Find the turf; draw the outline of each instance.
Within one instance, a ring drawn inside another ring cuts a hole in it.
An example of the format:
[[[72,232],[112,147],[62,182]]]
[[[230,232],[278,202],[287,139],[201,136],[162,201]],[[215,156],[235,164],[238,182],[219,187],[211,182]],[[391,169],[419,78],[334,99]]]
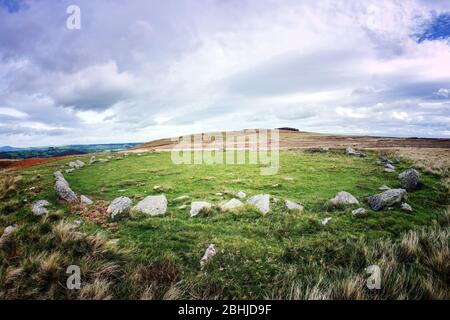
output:
[[[354,248],[350,243],[362,238],[375,242],[388,239],[395,241],[408,230],[433,224],[447,204],[448,194],[436,175],[421,173],[422,182],[419,190],[409,194],[407,202],[414,208],[413,214],[397,210],[374,212],[364,202],[365,197],[381,192],[377,189],[384,184],[392,188],[399,187],[398,173],[385,173],[382,166],[375,164],[376,155],[372,154],[365,158],[347,156],[342,152],[312,153],[281,151],[279,172],[272,176],[261,176],[259,165],[176,165],[171,162],[170,153],[147,153],[140,156],[130,155],[122,160],[90,165],[65,176],[73,190],[96,201],[110,201],[119,196],[129,196],[135,204],[148,195],[161,193],[153,190],[153,186],[161,186],[169,201],[168,211],[164,216],[154,217],[121,218],[117,230],[103,230],[109,238],[120,238],[118,246],[126,251],[132,264],[165,263],[169,262],[176,267],[176,274],[168,280],[194,283],[200,289],[224,298],[264,298],[270,296],[272,287],[293,269],[306,277],[336,269],[347,264]],[[266,192],[282,201],[272,205],[270,214],[263,215],[249,205],[236,212],[222,213],[216,208],[206,216],[189,218],[189,201],[204,200],[216,204],[232,198],[237,191],[243,191],[249,196]],[[23,171],[22,185],[35,186],[37,189],[21,195],[21,201],[50,200],[53,210],[63,210],[70,219],[77,218],[65,206],[57,203],[53,188],[52,173],[69,160],[65,159],[40,165]],[[328,213],[325,203],[339,191],[347,191],[354,195],[369,212],[367,217],[354,217],[350,212],[359,205]],[[204,269],[200,271],[199,260],[209,243],[214,243],[220,252]],[[282,206],[284,198],[305,205],[305,212],[289,211]],[[80,230],[86,232],[98,231],[103,228],[86,220]],[[397,165],[397,172],[410,167],[406,160]],[[175,202],[175,198],[186,194],[192,198],[183,202]],[[30,214],[28,206],[16,214],[24,218]],[[39,173],[42,178],[37,182],[31,182],[31,178]],[[324,227],[320,221],[326,217],[333,217]],[[88,162],[88,156],[75,158]],[[310,269],[312,260],[318,269]],[[182,204],[188,205],[186,209],[177,209]]]

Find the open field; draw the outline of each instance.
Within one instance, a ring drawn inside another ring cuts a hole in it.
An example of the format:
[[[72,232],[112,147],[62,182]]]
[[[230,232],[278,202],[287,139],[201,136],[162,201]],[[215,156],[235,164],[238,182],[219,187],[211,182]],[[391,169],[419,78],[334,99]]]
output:
[[[266,298],[289,299],[439,299],[450,298],[448,275],[450,271],[448,189],[442,179],[442,172],[449,172],[444,161],[439,172],[421,169],[421,188],[408,194],[407,201],[415,211],[408,213],[397,208],[384,211],[371,211],[363,199],[379,192],[379,186],[399,187],[398,173],[412,166],[414,161],[403,157],[395,173],[385,173],[382,166],[376,164],[378,152],[372,151],[364,158],[348,156],[340,149],[341,145],[326,138],[320,146],[333,146],[332,151],[312,153],[282,143],[279,173],[273,176],[260,176],[259,165],[174,165],[168,152],[154,152],[130,155],[121,160],[93,164],[64,175],[73,190],[94,200],[93,206],[59,204],[54,191],[52,173],[72,159],[81,159],[88,164],[90,156],[70,157],[17,171],[5,171],[0,220],[0,230],[16,222],[19,228],[7,242],[1,245],[0,298],[158,298],[171,299],[232,298],[251,299]],[[113,221],[106,214],[106,206],[118,196],[129,196],[135,204],[146,196],[161,194],[167,195],[168,207],[166,215],[154,217],[130,214]],[[248,204],[234,212],[221,212],[217,207],[222,201],[232,199],[238,191],[244,191],[248,197],[258,194],[269,194],[280,201],[271,204],[270,212],[264,215]],[[64,288],[67,265],[80,265],[84,277],[82,290],[70,291]],[[347,191],[359,200],[361,204],[329,211],[325,203],[340,191]],[[381,289],[373,291],[366,288],[366,266],[379,265],[382,271]],[[49,200],[50,213],[42,217],[34,217],[30,211],[30,203],[42,199]],[[195,217],[189,217],[190,201],[209,201],[214,207]],[[204,269],[200,268],[199,261],[209,244],[216,245],[217,253]],[[304,211],[285,209],[284,199],[304,205]],[[359,207],[367,208],[368,216],[354,217],[352,210]],[[75,231],[68,227],[73,220],[82,220],[82,225]],[[436,142],[445,152],[449,152],[444,142]],[[190,196],[188,200],[175,201],[179,196]],[[324,218],[332,218],[326,225],[321,224]],[[305,143],[305,149],[318,145]],[[402,148],[412,148],[405,141]]]

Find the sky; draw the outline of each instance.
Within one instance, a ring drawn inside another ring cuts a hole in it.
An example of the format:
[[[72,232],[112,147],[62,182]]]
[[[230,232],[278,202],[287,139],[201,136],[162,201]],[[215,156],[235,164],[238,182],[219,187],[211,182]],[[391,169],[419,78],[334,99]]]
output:
[[[20,147],[91,143],[144,142],[159,138],[199,132],[253,128],[295,127],[305,131],[340,134],[429,137],[450,137],[450,1],[428,0],[360,0],[356,1],[262,0],[175,0],[171,1],[123,0],[0,0],[0,144]],[[82,28],[73,30],[66,27],[68,5],[80,6]]]

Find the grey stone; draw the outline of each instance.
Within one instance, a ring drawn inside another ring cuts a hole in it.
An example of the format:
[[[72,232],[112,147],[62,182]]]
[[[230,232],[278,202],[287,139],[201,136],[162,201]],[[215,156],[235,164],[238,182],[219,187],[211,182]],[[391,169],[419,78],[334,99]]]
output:
[[[252,197],[247,200],[248,203],[254,206],[263,214],[267,214],[270,210],[270,195],[268,194],[259,194]]]
[[[50,205],[50,203],[46,200],[41,200],[34,202],[32,205],[32,213],[37,216],[40,216],[48,213],[48,209],[46,207]]]
[[[167,207],[167,199],[165,195],[159,195],[155,196],[148,196],[141,201],[135,206],[132,209],[132,211],[137,212],[143,213],[150,216],[164,215],[166,213]]]
[[[83,204],[89,205],[93,204],[93,201],[86,196],[82,195],[80,197],[80,202]]]
[[[334,198],[329,201],[329,205],[333,208],[345,206],[350,205],[359,204],[358,200],[352,195],[349,193],[344,191],[340,191]]]
[[[127,211],[132,204],[132,200],[130,198],[126,197],[119,197],[115,199],[114,199],[108,207],[107,210],[108,215],[113,219],[118,215],[119,215]]]
[[[86,165],[85,164],[84,162],[80,160],[76,160],[76,164],[78,165],[78,168],[82,168]]]
[[[232,199],[219,205],[220,209],[223,211],[232,211],[237,209],[243,206],[244,204],[239,200],[235,198]]]
[[[245,192],[241,191],[240,190],[237,194],[236,192],[236,197],[240,198],[241,199],[245,198],[247,196]]]
[[[385,166],[385,168],[391,169],[395,170],[395,166],[389,163],[386,163]]]
[[[212,206],[209,202],[201,201],[196,201],[191,203],[190,216],[193,217],[197,216],[202,210],[207,209],[211,209],[212,207]]]
[[[391,189],[382,193],[368,197],[367,200],[368,203],[371,208],[376,211],[383,210],[399,203],[406,197],[407,193],[405,189]]]
[[[291,210],[298,210],[303,211],[304,209],[304,207],[303,206],[299,204],[289,200],[285,200],[285,204],[288,209]]]
[[[90,159],[89,164],[93,164],[93,163],[97,162],[97,160],[95,156],[92,156]]]
[[[412,191],[416,190],[419,184],[420,180],[420,175],[418,171],[414,169],[409,169],[399,174],[400,183],[402,188],[409,192]]]
[[[54,173],[55,181],[55,185],[54,187],[56,192],[59,199],[65,201],[69,203],[75,203],[79,202],[79,200],[76,194],[70,187],[68,183],[65,179],[61,172],[58,171]]]
[[[207,262],[211,260],[217,253],[217,251],[214,245],[215,244],[210,244],[206,250],[200,261],[200,267],[203,268]]]
[[[404,211],[409,212],[413,212],[413,211],[412,207],[408,204],[406,203],[402,203],[401,205],[401,209]]]
[[[360,208],[353,210],[352,213],[354,216],[360,217],[364,217],[367,216],[367,212],[366,209],[363,208]]]
[[[394,173],[395,171],[395,169],[387,168],[385,166],[384,171],[384,172],[389,173]]]
[[[383,185],[378,188],[378,189],[382,191],[390,190],[391,188],[385,185]]]
[[[190,199],[190,197],[186,195],[182,196],[181,196],[174,199],[174,201],[184,201]]]
[[[75,170],[73,169],[66,169],[65,172],[67,174],[69,174],[73,172]]]
[[[363,157],[367,156],[362,152],[358,151],[357,151],[350,147],[347,147],[346,150],[346,154],[349,155]]]
[[[332,218],[331,217],[327,217],[323,219],[322,218],[321,223],[322,225],[326,225]]]

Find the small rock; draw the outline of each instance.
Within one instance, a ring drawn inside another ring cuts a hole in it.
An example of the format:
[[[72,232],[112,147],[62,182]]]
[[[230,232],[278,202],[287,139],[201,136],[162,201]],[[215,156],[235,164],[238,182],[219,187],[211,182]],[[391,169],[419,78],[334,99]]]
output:
[[[70,173],[74,172],[74,169],[66,169],[65,172],[66,174],[70,174]]]
[[[218,192],[214,194],[217,196],[223,196],[223,193]]]
[[[378,188],[378,189],[382,191],[390,190],[391,188],[385,185],[383,185]]]
[[[406,203],[402,203],[401,205],[401,209],[404,211],[409,212],[413,212],[413,211],[412,207],[408,204]]]
[[[332,218],[331,217],[327,217],[323,219],[322,218],[321,223],[322,225],[326,225]]]
[[[287,181],[293,181],[296,180],[292,177],[284,177],[283,179]]]
[[[329,204],[332,209],[335,208],[350,205],[359,204],[358,200],[352,195],[349,193],[344,191],[340,191],[334,198],[329,201]]]
[[[93,201],[86,196],[82,195],[80,197],[80,201],[82,204],[89,205],[93,204]]]
[[[245,192],[241,191],[240,190],[237,194],[236,192],[236,197],[240,198],[241,199],[245,198],[247,196]]]
[[[215,256],[217,252],[215,247],[214,244],[210,244],[206,250],[203,256],[200,261],[200,267],[203,268],[207,262]]]
[[[80,160],[76,160],[76,164],[78,165],[78,168],[82,168],[86,165],[85,164],[84,162]]]
[[[211,209],[212,207],[212,205],[208,202],[201,201],[197,201],[191,203],[190,217],[194,217],[198,215],[202,210],[207,209]]]
[[[167,199],[165,195],[160,195],[156,196],[148,196],[141,201],[135,206],[132,209],[132,211],[137,212],[143,213],[150,216],[164,215],[166,213],[167,209]]]
[[[80,227],[82,223],[82,221],[78,220],[73,221],[70,225],[70,229],[73,230],[74,230]]]
[[[5,236],[5,237],[8,236],[17,229],[17,226],[18,228],[17,224],[12,224],[14,225],[11,225],[5,228],[3,232],[2,237]]]
[[[254,196],[247,200],[248,203],[254,206],[263,214],[267,214],[270,210],[270,195],[268,194],[259,194]]]
[[[95,156],[92,156],[90,159],[89,164],[93,164],[93,163],[97,162],[97,160]]]
[[[386,170],[386,168],[390,169],[395,170],[395,166],[389,163],[386,163],[385,168]]]
[[[373,210],[377,211],[385,209],[401,202],[405,198],[407,194],[406,190],[402,189],[391,189],[376,195],[371,196],[366,199],[369,205]]]
[[[232,211],[237,209],[243,206],[244,204],[239,200],[235,198],[232,199],[219,205],[220,209],[223,211]]]
[[[366,209],[363,208],[360,208],[353,210],[352,213],[354,216],[360,217],[364,217],[367,216],[367,212]]]
[[[186,195],[182,196],[181,196],[174,199],[174,201],[184,201],[190,199],[190,197]]]
[[[107,159],[101,158],[97,160],[99,161],[97,162],[104,163],[109,162],[109,160]]]
[[[273,184],[272,186],[273,188],[277,188],[281,186],[281,184],[277,183],[278,184]]]
[[[350,147],[346,148],[346,154],[349,155],[357,156],[361,157],[365,157],[366,155],[363,153],[359,151],[357,151]]]
[[[288,209],[291,210],[298,210],[303,211],[304,209],[304,207],[303,206],[299,204],[289,200],[285,200],[285,204]]]
[[[395,169],[387,168],[385,166],[384,171],[384,172],[389,173],[394,173],[395,171]]]
[[[55,181],[55,185],[54,187],[56,192],[59,199],[65,201],[69,203],[78,203],[79,201],[77,195],[73,192],[68,183],[65,179],[61,172],[58,171],[54,173]]]
[[[153,187],[153,189],[154,191],[159,192],[163,190],[163,188],[161,186],[157,185]]]
[[[187,208],[187,205],[182,205],[178,207],[179,210],[183,210]]]
[[[420,180],[420,175],[418,171],[414,169],[408,169],[400,174],[399,177],[401,185],[402,188],[409,192],[416,190],[419,184]]]
[[[48,209],[46,207],[50,205],[50,203],[46,200],[41,200],[34,202],[32,205],[32,213],[36,216],[40,216],[48,213]]]
[[[129,210],[129,208],[132,204],[132,200],[130,198],[126,197],[119,197],[115,199],[114,199],[108,207],[107,210],[108,215],[113,219],[118,215],[123,213]]]

